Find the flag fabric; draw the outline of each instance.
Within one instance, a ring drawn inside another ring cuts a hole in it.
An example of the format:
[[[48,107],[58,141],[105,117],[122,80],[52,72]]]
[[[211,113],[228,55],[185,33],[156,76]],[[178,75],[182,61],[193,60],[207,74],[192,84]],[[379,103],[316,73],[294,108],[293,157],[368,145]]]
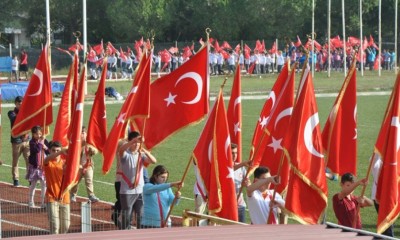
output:
[[[110,55],[118,52],[116,48],[113,46],[111,42],[108,42],[107,45],[107,51],[109,55],[110,53]]]
[[[183,48],[183,53],[182,55],[183,59],[186,59],[192,56],[193,55],[192,52],[191,48],[188,46],[187,46]]]
[[[221,89],[212,110],[209,115],[207,121],[193,152],[193,158],[198,168],[199,173],[203,181],[208,197],[208,208],[210,213],[219,217],[237,221],[238,217],[236,195],[233,177],[234,175],[232,157],[227,119],[225,111],[222,89]]]
[[[379,48],[375,43],[373,38],[372,35],[370,35],[368,44],[369,44],[370,47],[374,47],[375,49],[379,50]]]
[[[225,49],[226,50],[232,49],[232,48],[228,42],[226,41],[225,40],[221,46],[221,48]]]
[[[75,72],[78,71],[76,62],[78,61],[78,56],[77,52],[75,52],[73,61],[70,67],[70,69],[65,83],[63,92],[58,113],[53,135],[53,140],[61,143],[62,147],[69,147],[69,136],[72,118],[72,113],[74,106],[72,106],[72,94],[74,81],[73,80]]]
[[[87,137],[86,142],[90,145],[97,149],[99,152],[103,152],[105,141],[107,138],[107,120],[106,116],[105,93],[105,85],[107,70],[107,57],[105,57],[102,69],[102,73],[100,79],[93,104],[92,110],[90,115],[87,133]]]
[[[161,56],[161,62],[165,63],[164,64],[160,71],[162,72],[168,65],[171,60],[172,56],[170,52],[168,50],[164,49],[161,53],[160,58]]]
[[[385,115],[375,146],[375,156],[383,162],[378,181],[376,193],[376,199],[379,203],[379,210],[377,222],[377,233],[381,234],[396,221],[400,213],[400,207],[399,203],[400,199],[400,185],[398,180],[400,171],[399,167],[400,161],[399,147],[400,145],[398,135],[399,137],[400,115],[400,76],[398,73],[396,82],[391,95]]]
[[[269,52],[274,54],[275,52],[275,54],[278,53],[278,48],[277,50],[276,42],[274,41],[272,46],[270,50],[269,51]]]
[[[81,135],[83,123],[85,91],[86,65],[84,64],[79,84],[78,91],[78,95],[77,102],[75,106],[75,112],[72,119],[71,128],[70,143],[68,148],[66,165],[62,180],[61,188],[60,193],[62,198],[74,185],[78,183],[78,174],[80,165],[80,161],[82,149],[82,142]]]
[[[302,43],[298,35],[297,36],[297,40],[294,44],[295,47],[297,48],[301,46],[302,44]]]
[[[103,53],[104,52],[103,41],[102,39],[101,42],[101,43],[94,46],[93,47],[93,48],[95,51],[97,55],[99,55]]]
[[[356,176],[357,174],[357,121],[356,117],[357,113],[356,78],[356,59],[354,58],[351,64],[349,71],[347,75],[326,122],[322,134],[322,142],[325,153],[327,166],[331,171],[332,173],[342,175],[345,173],[351,173]]]
[[[67,50],[57,47],[56,48],[56,49],[62,52],[67,54],[72,57],[71,53]]]
[[[360,39],[359,39],[356,37],[351,36],[349,37],[348,38],[348,42],[347,44],[353,47],[353,46],[360,45],[361,45],[361,43]]]
[[[136,117],[143,117],[145,118],[149,116],[150,98],[151,59],[152,60],[151,54],[144,54],[135,77],[132,87],[122,106],[120,111],[106,140],[105,141],[103,149],[103,163],[102,170],[104,174],[108,173],[111,168],[117,148],[119,139],[123,138],[125,133],[126,128],[129,121]]]
[[[44,129],[45,134],[47,134],[46,130],[53,121],[52,102],[51,75],[48,60],[48,44],[43,49],[32,75],[21,106],[11,131],[11,135],[14,137],[22,135],[30,132],[32,127],[39,125]]]
[[[235,50],[236,54],[240,54],[240,50],[241,50],[240,44],[237,44],[236,48],[235,46]]]
[[[179,52],[179,49],[176,47],[170,47],[168,51],[172,54],[174,54]]]
[[[83,45],[78,42],[76,42],[76,43],[72,45],[67,49],[72,52],[79,51],[77,52],[82,51],[83,51],[83,47],[84,49]]]
[[[143,137],[144,135],[146,140],[144,143],[147,148],[151,149],[171,135],[188,125],[193,124],[201,120],[208,111],[208,98],[209,86],[208,63],[208,54],[207,47],[204,47],[194,56],[173,72],[158,79],[151,84],[151,92],[158,93],[151,96],[150,107],[150,117],[145,123],[139,119],[135,119],[136,129],[144,129],[144,133],[141,132]]]
[[[221,50],[221,48],[218,42],[218,40],[215,40],[214,47],[214,48],[216,52],[220,52]]]
[[[262,47],[262,52],[265,52],[266,51],[265,42],[266,41],[262,40],[261,49]],[[274,41],[274,43],[275,43],[275,42]]]
[[[120,47],[119,56],[122,60],[126,61],[127,59],[127,57],[125,53],[122,49],[122,47]]]
[[[327,186],[325,174],[325,169],[324,158],[322,151],[321,135],[319,125],[319,120],[313,84],[309,66],[307,65],[301,80],[297,99],[290,122],[287,133],[291,134],[290,138],[284,138],[284,150],[290,160],[291,167],[289,184],[286,199],[285,207],[291,217],[304,224],[316,224],[321,222],[325,213],[325,209],[327,205]]]
[[[250,54],[251,50],[249,46],[246,44],[245,43],[244,52],[244,58],[246,59],[250,59]]]
[[[234,76],[230,99],[229,102],[227,112],[228,123],[229,131],[231,142],[237,144],[237,161],[240,162],[242,161],[242,135],[241,131],[242,127],[242,117],[241,94],[241,80],[240,67],[236,66],[235,76]]]
[[[289,61],[287,61],[283,68],[270,92],[269,96],[264,104],[254,131],[250,152],[250,156],[249,159],[253,160],[253,164],[261,161],[262,150],[261,145],[261,141],[266,137],[264,131],[268,121],[271,111],[276,103],[277,98],[280,94],[287,79],[289,75]],[[259,151],[257,160],[254,158],[257,151],[258,153]]]
[[[254,51],[263,52],[263,47],[261,42],[259,41],[261,40],[257,40],[256,43],[256,47],[255,45]]]
[[[297,63],[292,69],[282,88],[278,93],[276,102],[270,112],[264,131],[266,135],[261,143],[260,150],[257,155],[261,155],[261,158],[256,155],[253,161],[253,167],[258,165],[270,168],[271,175],[280,175],[281,179],[281,183],[276,186],[276,191],[283,195],[285,194],[289,179],[289,160],[283,153],[283,149],[282,145],[286,138],[290,138],[290,134],[287,134],[287,127],[289,126],[294,104],[295,72],[296,74]]]
[[[338,35],[335,37],[330,39],[331,45],[333,45],[334,48],[342,48],[343,46],[343,42],[341,41],[339,36]]]

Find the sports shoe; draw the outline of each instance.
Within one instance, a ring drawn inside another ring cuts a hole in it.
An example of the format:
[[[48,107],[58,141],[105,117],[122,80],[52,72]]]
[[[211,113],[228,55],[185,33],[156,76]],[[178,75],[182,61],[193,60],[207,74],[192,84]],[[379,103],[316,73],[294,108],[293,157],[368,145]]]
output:
[[[36,208],[35,204],[33,202],[29,202],[28,205],[29,208]]]
[[[99,197],[98,199],[95,195],[91,195],[90,197],[89,195],[89,199],[91,203],[95,203],[99,201]]]
[[[16,187],[20,186],[19,185],[19,180],[14,180],[13,182],[13,186]]]
[[[44,203],[42,203],[40,207],[42,209],[46,209],[47,205]]]
[[[76,199],[76,195],[72,194],[71,193],[70,201],[72,202],[76,202],[77,200]]]

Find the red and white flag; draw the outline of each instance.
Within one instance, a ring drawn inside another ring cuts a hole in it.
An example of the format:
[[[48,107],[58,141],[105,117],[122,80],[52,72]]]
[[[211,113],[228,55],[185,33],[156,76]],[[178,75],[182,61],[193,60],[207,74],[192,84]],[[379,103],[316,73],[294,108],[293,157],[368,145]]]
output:
[[[14,137],[25,134],[31,131],[31,128],[38,125],[44,128],[44,132],[47,133],[48,126],[53,122],[52,105],[52,90],[51,77],[48,60],[48,44],[43,49],[30,80],[21,106],[10,134]]]
[[[103,41],[102,39],[101,42],[101,43],[94,46],[93,45],[93,49],[96,53],[98,55],[102,54],[104,52]]]
[[[111,42],[108,42],[107,45],[107,51],[109,55],[110,53],[110,55],[118,52],[116,48],[113,46]]]
[[[149,116],[150,96],[151,61],[152,59],[151,55],[144,54],[133,82],[133,85],[123,105],[104,144],[103,157],[104,159],[102,169],[104,174],[108,173],[111,168],[118,145],[118,141],[125,136],[126,128],[129,120],[136,117],[141,117],[145,118]]]
[[[146,124],[140,119],[135,119],[136,129],[142,130],[144,128],[143,136],[145,136],[145,146],[149,149],[151,149],[171,135],[188,125],[193,124],[200,121],[208,111],[209,106],[208,99],[209,86],[208,63],[208,54],[207,47],[203,47],[199,52],[177,69],[171,73],[160,78],[153,82],[150,87],[152,92],[158,94],[152,94],[150,104],[150,118],[146,120]]]
[[[197,144],[194,150],[193,155],[207,191],[209,212],[223,218],[229,219],[234,221],[238,220],[237,204],[234,180],[234,173],[228,126],[223,97],[222,90],[220,90],[218,97]]]
[[[92,109],[89,120],[87,135],[87,140],[86,138],[87,143],[95,148],[100,152],[103,152],[104,145],[107,138],[107,120],[106,116],[105,93],[105,85],[107,70],[107,57],[105,57],[102,69],[102,73],[96,93]]]
[[[63,92],[58,113],[53,135],[53,140],[61,143],[62,147],[69,147],[69,136],[72,119],[72,110],[73,112],[72,99],[73,86],[74,82],[73,79],[76,71],[78,71],[76,62],[78,61],[78,55],[75,51],[74,58],[72,63],[65,83]]]
[[[299,47],[303,44],[302,43],[298,35],[297,36],[297,40],[294,44],[294,46],[298,48]]]
[[[79,171],[82,146],[82,138],[81,136],[83,121],[85,92],[86,64],[84,64],[79,84],[77,102],[75,106],[75,112],[72,119],[71,128],[70,143],[68,149],[66,165],[62,181],[60,193],[62,198],[78,181],[77,175]]]
[[[79,51],[77,52],[82,51],[83,51],[83,47],[84,49],[83,45],[78,42],[76,42],[76,43],[69,47],[68,50],[72,52]]]
[[[322,134],[322,142],[324,150],[326,153],[326,165],[333,173],[341,175],[345,173],[352,173],[353,175],[357,175],[357,108],[356,83],[356,59],[354,59],[340,91],[333,106],[329,116],[325,124]]]
[[[225,40],[221,46],[221,48],[225,49],[226,50],[232,49],[232,48],[228,42],[226,41]]]
[[[369,40],[369,42],[368,43],[370,47],[374,47],[375,49],[379,50],[379,48],[375,43],[373,38],[371,34]]]
[[[377,222],[377,233],[381,234],[396,221],[400,213],[400,186],[399,182],[400,168],[400,155],[399,151],[400,143],[399,133],[400,121],[400,75],[398,75],[396,82],[391,95],[385,115],[375,146],[375,152],[376,158],[383,162],[380,172],[376,192],[376,199],[379,203],[379,210]]]
[[[313,84],[309,66],[307,65],[302,77],[300,84],[298,96],[287,133],[291,135],[290,138],[285,138],[283,146],[287,151],[291,166],[290,177],[286,199],[285,208],[293,218],[304,224],[316,224],[321,222],[325,213],[325,209],[327,205],[327,196],[328,192],[325,174],[324,156],[322,153],[322,148],[321,135],[319,125],[319,120]]]
[[[236,70],[233,82],[231,94],[227,112],[228,123],[229,131],[231,142],[237,144],[237,148],[238,152],[237,157],[237,161],[240,162],[242,161],[242,135],[241,131],[242,127],[242,118],[241,95],[241,80],[240,67],[236,65]]]

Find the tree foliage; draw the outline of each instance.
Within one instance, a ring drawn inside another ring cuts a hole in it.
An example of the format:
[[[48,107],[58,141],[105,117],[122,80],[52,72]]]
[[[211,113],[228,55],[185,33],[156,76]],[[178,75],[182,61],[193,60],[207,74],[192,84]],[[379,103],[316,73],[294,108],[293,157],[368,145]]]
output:
[[[306,35],[311,33],[312,0],[205,0],[201,1],[191,0],[87,0],[87,8],[88,41],[95,43],[102,39],[113,42],[131,42],[142,37],[150,37],[150,32],[154,32],[156,36],[156,41],[196,41],[201,37],[205,37],[204,29],[208,27],[212,29],[212,37],[221,40],[250,40],[261,39],[272,40],[277,38],[282,40],[289,36],[293,41],[297,34],[304,39]],[[30,33],[45,33],[45,0],[2,0],[0,31],[16,20],[26,27]],[[51,16],[51,26],[56,37],[66,43],[74,42],[73,31],[82,31],[82,0],[50,0]],[[372,0],[363,0],[363,30],[365,35],[373,34],[376,38],[378,31],[378,1]],[[327,18],[328,0],[315,0],[315,31],[317,35],[317,40],[324,42],[327,38]],[[346,36],[359,36],[359,1],[345,1],[346,31]],[[382,38],[391,38],[394,34],[394,22],[395,0],[382,1]],[[331,12],[331,36],[342,35],[342,10],[341,1],[332,1]]]

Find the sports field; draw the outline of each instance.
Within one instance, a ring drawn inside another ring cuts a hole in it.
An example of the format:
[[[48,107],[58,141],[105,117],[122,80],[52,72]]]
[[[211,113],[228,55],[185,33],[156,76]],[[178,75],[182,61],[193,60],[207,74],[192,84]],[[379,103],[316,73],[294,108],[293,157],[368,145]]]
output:
[[[378,72],[364,71],[364,77],[358,72],[357,79],[358,91],[360,95],[358,99],[358,176],[364,177],[368,167],[368,161],[373,149],[374,143],[378,133],[390,92],[396,77],[394,72],[382,71],[382,76],[378,77]],[[247,159],[254,128],[267,95],[278,75],[253,76],[242,76],[242,99],[243,125],[242,129],[243,143],[243,159]],[[170,181],[175,181],[180,179],[205,122],[205,119],[197,125],[186,128],[156,147],[152,152],[157,159],[159,164],[165,165],[170,170]],[[327,72],[315,74],[314,82],[316,90],[320,121],[322,129],[337,94],[344,79],[344,73],[332,72],[331,77],[327,78]],[[11,161],[11,147],[9,142],[10,128],[7,112],[12,108],[3,106],[2,111],[1,159],[5,162],[0,168],[0,181],[12,182],[10,165]],[[102,200],[111,202],[115,201],[114,187],[115,169],[114,167],[107,176],[101,173],[101,155],[96,155],[95,160],[95,194]],[[193,209],[194,205],[192,192],[194,181],[193,169],[189,169],[182,192],[183,199],[178,207],[174,208],[173,215],[181,215],[182,209]],[[361,209],[363,225],[366,230],[376,232],[375,226],[377,215],[373,208]],[[122,103],[111,103],[107,105],[108,130],[110,130],[114,120],[118,113]],[[124,96],[130,90],[131,82],[120,82],[110,81],[106,84],[113,87]],[[210,96],[216,96],[224,77],[211,77]],[[339,182],[329,182],[329,200],[339,189]],[[224,89],[224,96],[229,96],[232,84],[233,76],[228,76],[228,81]],[[327,221],[337,222],[333,213],[330,200],[327,212]],[[91,104],[86,104],[85,109],[84,125],[88,126],[88,119],[91,109]],[[97,88],[96,83],[88,83],[88,89],[89,97],[93,95]],[[54,106],[54,128],[58,107]],[[21,179],[20,184],[27,186],[27,181]],[[85,196],[82,186],[78,194]],[[370,196],[370,184],[365,195]],[[21,168],[20,175],[24,176],[25,170]],[[396,235],[400,234],[400,229],[396,227]],[[297,82],[300,77],[300,73],[296,76]],[[51,141],[51,134],[46,138]],[[250,99],[255,96],[263,98]],[[24,163],[19,165],[24,168]],[[149,170],[150,175],[153,166]],[[360,192],[359,188],[356,193]]]

